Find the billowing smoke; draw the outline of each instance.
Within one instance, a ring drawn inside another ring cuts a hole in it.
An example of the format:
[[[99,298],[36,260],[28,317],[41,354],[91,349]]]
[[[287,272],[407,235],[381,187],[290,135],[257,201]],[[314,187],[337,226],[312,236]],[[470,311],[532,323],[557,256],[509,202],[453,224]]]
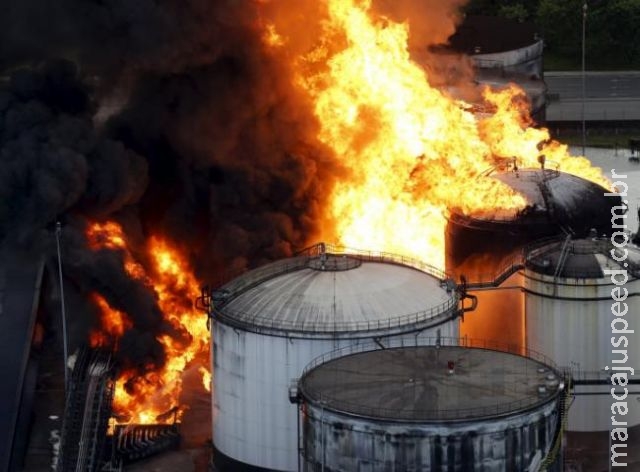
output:
[[[308,103],[292,89],[285,63],[265,53],[261,41],[259,2],[202,0],[155,2],[65,0],[51,3],[27,0],[10,4],[0,20],[0,75],[2,79],[0,97],[0,193],[0,237],[3,243],[32,247],[54,256],[53,224],[60,218],[63,222],[62,238],[66,278],[79,292],[99,292],[114,308],[128,313],[133,326],[119,343],[121,361],[144,369],[164,362],[162,349],[154,337],[169,331],[153,294],[145,284],[128,276],[121,252],[112,249],[90,250],[84,235],[89,221],[115,219],[123,225],[135,254],[151,234],[163,234],[187,253],[201,280],[287,255],[318,235],[318,216],[336,170],[331,156],[317,143]],[[70,316],[89,316],[75,311]]]
[[[36,247],[53,255],[52,224],[62,218],[66,276],[81,292],[99,291],[112,306],[129,314],[133,326],[120,343],[121,357],[145,366],[161,364],[164,355],[154,336],[168,331],[153,294],[143,283],[127,276],[121,252],[105,249],[96,252],[89,249],[84,233],[89,221],[115,219],[122,224],[136,253],[150,234],[163,234],[187,254],[201,280],[287,255],[327,232],[320,224],[330,220],[325,204],[335,179],[342,174],[339,158],[330,154],[316,139],[316,125],[308,98],[295,87],[288,65],[292,55],[312,49],[325,14],[324,2],[288,0],[140,0],[61,0],[54,2],[23,0],[6,4],[0,19],[0,232],[2,243]],[[446,41],[458,21],[455,12],[462,1],[377,1],[373,6],[394,20],[418,15],[429,20],[412,23],[413,47]],[[270,50],[263,45],[264,24],[272,21],[292,40],[286,52]]]

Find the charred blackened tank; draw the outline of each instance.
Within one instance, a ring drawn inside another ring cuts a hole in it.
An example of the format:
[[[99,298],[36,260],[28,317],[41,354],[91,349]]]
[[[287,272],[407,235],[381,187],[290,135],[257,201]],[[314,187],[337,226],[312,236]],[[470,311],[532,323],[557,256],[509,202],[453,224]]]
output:
[[[524,300],[520,288],[523,284],[522,277],[519,272],[522,267],[524,248],[530,243],[546,238],[573,238],[584,237],[590,234],[609,235],[612,231],[612,208],[621,204],[621,198],[602,186],[574,175],[551,169],[513,169],[505,172],[498,172],[484,177],[498,180],[510,187],[526,199],[528,205],[518,210],[499,210],[481,215],[466,215],[454,210],[450,211],[446,232],[446,270],[457,279],[462,278],[468,282],[470,290],[488,290],[474,293],[478,296],[478,310],[461,324],[461,334],[470,338],[498,340],[525,347],[524,316]]]

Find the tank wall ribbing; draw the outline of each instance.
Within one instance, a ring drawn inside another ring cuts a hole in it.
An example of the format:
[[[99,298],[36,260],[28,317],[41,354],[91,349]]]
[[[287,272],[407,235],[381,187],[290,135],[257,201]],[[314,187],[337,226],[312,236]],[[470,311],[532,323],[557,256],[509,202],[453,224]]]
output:
[[[415,470],[428,471],[450,470],[455,471],[481,470],[486,471],[523,471],[527,469],[537,452],[544,457],[552,445],[558,421],[557,400],[552,400],[532,411],[507,417],[473,422],[460,422],[444,424],[427,424],[380,422],[370,419],[353,417],[329,411],[316,403],[304,404],[302,419],[303,427],[303,452],[304,470],[309,472],[319,470],[331,471],[362,470],[373,472],[395,472]]]
[[[506,73],[513,73],[522,74],[528,76],[542,77],[543,73],[543,60],[542,62],[543,44],[542,40],[525,47],[513,50],[501,52],[485,54],[476,54],[471,57],[477,67],[490,69],[496,68]]]
[[[304,339],[280,337],[240,330],[214,320],[212,324],[213,386],[212,396],[213,414],[213,439],[216,449],[237,461],[269,469],[292,471],[297,470],[298,464],[297,440],[298,434],[296,406],[289,403],[289,390],[292,380],[297,380],[307,365],[315,358],[334,350],[360,343],[372,343],[372,338],[354,339]],[[415,345],[417,340],[437,337],[438,333],[443,337],[458,338],[458,320],[456,319],[418,333],[393,336],[394,344],[410,346]]]
[[[557,365],[572,369],[576,382],[587,382],[587,386],[579,383],[575,387],[576,396],[569,414],[569,431],[596,431],[610,429],[612,399],[605,366],[612,366],[612,349],[624,349],[629,360],[624,365],[634,368],[638,373],[640,368],[640,342],[636,339],[640,329],[640,296],[631,296],[625,301],[629,307],[628,314],[624,317],[635,334],[627,334],[628,346],[612,347],[611,336],[618,338],[622,334],[612,334],[611,322],[613,321],[611,291],[614,286],[606,283],[609,279],[558,279],[554,290],[554,278],[527,271],[525,279],[526,294],[525,299],[527,347],[550,357]],[[640,424],[640,408],[635,408],[639,403],[640,395],[629,395],[630,412],[625,418],[631,426]],[[630,294],[640,292],[640,281],[632,280],[625,285]],[[623,360],[623,353],[616,353],[615,359]],[[630,391],[639,391],[635,386],[631,386]]]

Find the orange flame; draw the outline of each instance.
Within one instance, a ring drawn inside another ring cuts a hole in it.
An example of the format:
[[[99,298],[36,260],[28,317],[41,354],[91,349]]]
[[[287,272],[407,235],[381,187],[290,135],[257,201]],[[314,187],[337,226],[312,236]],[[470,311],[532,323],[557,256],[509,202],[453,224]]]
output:
[[[207,392],[211,392],[211,372],[205,368],[201,366],[199,370],[202,375],[202,380],[203,386]]]
[[[172,418],[158,420],[157,416],[179,405],[182,388],[182,374],[190,367],[196,365],[206,387],[210,384],[210,374],[208,365],[209,339],[205,317],[195,309],[193,302],[199,294],[199,286],[187,263],[169,243],[158,237],[150,237],[146,252],[152,266],[147,270],[136,261],[129,249],[122,228],[115,222],[93,223],[88,229],[87,235],[91,249],[118,249],[123,251],[126,271],[133,277],[148,285],[155,293],[165,320],[177,335],[171,336],[167,334],[160,335],[157,339],[164,347],[167,361],[162,368],[133,379],[131,373],[123,371],[116,381],[113,406],[117,415],[138,424],[168,421]],[[91,335],[92,345],[104,345],[105,341],[120,337],[131,324],[125,314],[111,308],[101,296],[94,294],[94,299],[101,311],[101,329]]]
[[[117,345],[117,340],[121,338],[124,333],[127,329],[131,328],[132,324],[126,314],[118,310],[112,308],[104,298],[97,293],[93,293],[91,297],[100,310],[100,319],[101,329],[94,331],[90,334],[90,345],[93,347]]]
[[[418,257],[440,267],[444,267],[444,230],[447,209],[456,209],[468,214],[491,214],[495,211],[521,209],[527,204],[524,198],[505,185],[481,174],[507,159],[516,159],[519,167],[537,167],[540,153],[562,169],[602,184],[607,184],[599,169],[592,168],[588,160],[569,156],[566,146],[549,140],[548,130],[530,127],[529,107],[522,90],[513,85],[499,91],[487,89],[483,91],[484,104],[477,106],[456,99],[431,85],[427,72],[411,59],[408,48],[409,26],[375,14],[371,8],[371,0],[325,0],[328,19],[321,24],[321,36],[312,50],[294,61],[295,81],[313,100],[315,114],[320,124],[319,139],[331,148],[350,172],[350,178],[336,183],[329,206],[337,237],[343,245],[393,251]],[[273,47],[276,36],[279,50],[286,46],[284,38],[270,25],[265,36],[265,45]],[[484,116],[472,112],[480,108],[493,110]]]

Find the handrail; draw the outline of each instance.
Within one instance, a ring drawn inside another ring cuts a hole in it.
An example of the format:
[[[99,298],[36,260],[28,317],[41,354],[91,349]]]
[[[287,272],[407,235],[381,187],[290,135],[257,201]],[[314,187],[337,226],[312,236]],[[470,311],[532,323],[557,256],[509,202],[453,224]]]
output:
[[[296,321],[284,320],[239,310],[232,309],[229,305],[237,296],[258,285],[277,276],[309,267],[310,262],[323,255],[354,258],[364,262],[379,262],[399,265],[415,269],[434,277],[442,284],[448,277],[446,273],[431,265],[413,258],[382,251],[372,251],[355,249],[333,244],[318,243],[297,253],[294,257],[275,262],[248,272],[211,291],[210,316],[243,327],[278,330],[280,331],[321,334],[343,332],[388,330],[414,324],[421,324],[427,322],[437,323],[458,315],[457,308],[460,296],[455,291],[451,291],[451,296],[444,302],[420,311],[384,319],[360,321],[340,321],[326,320],[320,321],[304,319]]]
[[[550,237],[538,240],[517,251],[502,264],[500,268],[488,275],[483,274],[468,282],[466,287],[471,290],[479,288],[498,287],[510,276],[526,267],[527,263],[533,259],[541,257],[548,253],[556,252],[558,248],[552,243],[562,243],[561,250],[561,259],[558,263],[553,274],[545,274],[554,278],[554,284],[562,272],[564,278],[574,278],[583,279],[596,277],[585,277],[583,271],[574,271],[566,267],[566,259],[569,254],[581,254],[584,244],[579,240],[571,240],[569,235]],[[630,262],[627,270],[630,275],[640,279],[640,266]],[[594,241],[593,244],[602,245],[602,253],[608,256],[609,240]],[[560,266],[561,272],[556,271]]]
[[[565,393],[559,403],[560,410],[558,430],[553,443],[548,453],[541,463],[538,469],[538,472],[542,472],[548,470],[555,462],[562,448],[563,436],[568,424],[568,404],[570,404],[572,397],[572,380],[570,376],[565,378],[566,383],[565,388]]]
[[[543,250],[553,243],[562,241],[564,238],[554,236],[535,241],[514,252],[501,266],[501,267],[489,275],[482,275],[467,284],[467,288],[471,289],[476,288],[497,287],[503,283],[507,278],[525,267],[527,260],[532,257],[536,256]]]
[[[562,374],[551,359],[536,351],[516,345],[498,341],[477,339],[442,337],[429,337],[427,338],[415,338],[415,345],[407,344],[406,339],[385,339],[382,345],[374,342],[348,346],[319,356],[312,360],[304,369],[299,381],[299,391],[310,400],[317,401],[323,401],[320,394],[305,386],[303,380],[306,375],[314,369],[330,361],[350,355],[387,349],[413,347],[466,347],[507,353],[530,359],[535,361],[546,369],[551,369],[558,380],[562,380]],[[449,409],[431,409],[407,410],[403,408],[401,413],[398,409],[379,407],[366,407],[361,404],[341,400],[331,404],[331,408],[351,414],[377,417],[384,416],[392,416],[403,420],[410,421],[417,416],[428,416],[431,420],[438,421],[444,420],[452,421],[491,416],[492,417],[504,415],[527,409],[548,402],[555,392],[550,392],[546,397],[540,397],[537,392],[524,398],[510,402],[497,404],[489,406]]]
[[[222,321],[227,321],[229,324],[255,328],[271,329],[280,331],[322,334],[342,332],[364,332],[386,330],[422,323],[429,321],[435,323],[439,322],[457,315],[458,297],[454,294],[451,298],[436,306],[417,312],[384,319],[360,321],[319,321],[303,319],[297,322],[258,315],[247,315],[244,311],[233,310],[228,307],[220,309],[213,304],[211,315]]]
[[[320,256],[322,247],[327,255],[336,255],[356,258],[366,262],[378,262],[389,263],[406,266],[422,271],[442,281],[449,278],[448,274],[436,267],[414,258],[406,256],[383,251],[362,250],[334,244],[318,243],[297,252],[293,257],[273,262],[262,267],[224,276],[221,281],[213,285],[214,291],[225,290],[231,298],[248,287],[254,286],[264,281],[289,272],[306,268],[310,260]]]

